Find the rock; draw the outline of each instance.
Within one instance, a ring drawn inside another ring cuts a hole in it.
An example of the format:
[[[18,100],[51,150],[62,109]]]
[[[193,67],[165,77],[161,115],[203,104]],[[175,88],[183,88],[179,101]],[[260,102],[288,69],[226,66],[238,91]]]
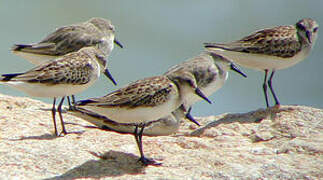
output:
[[[67,131],[72,132],[64,137],[54,137],[51,113],[51,105],[27,98],[0,95],[0,179],[74,179],[78,178],[101,179],[240,179],[323,179],[323,110],[304,106],[283,106],[279,108],[261,109],[247,113],[235,114],[227,114],[196,119],[205,126],[198,128],[188,122],[183,123],[177,134],[171,136],[155,137],[143,137],[145,155],[161,162],[162,166],[157,167],[151,166],[145,167],[136,161],[139,157],[134,138],[130,135],[101,130],[81,119],[64,113]]]

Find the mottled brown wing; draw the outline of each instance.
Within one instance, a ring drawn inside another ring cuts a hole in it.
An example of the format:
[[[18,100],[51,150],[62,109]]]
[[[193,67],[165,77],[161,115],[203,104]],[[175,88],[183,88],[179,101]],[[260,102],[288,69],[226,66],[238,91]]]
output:
[[[14,81],[22,81],[32,83],[45,83],[50,85],[61,84],[84,84],[89,82],[91,77],[91,73],[93,72],[93,65],[86,61],[79,61],[81,57],[82,58],[88,58],[88,56],[77,53],[72,53],[61,58],[54,61],[51,61],[36,67],[22,74],[16,76],[9,80]],[[65,61],[67,57],[69,60]]]
[[[96,45],[97,43],[101,42],[101,34],[93,28],[85,27],[78,25],[74,25],[72,26],[67,26],[59,28],[54,32],[49,35],[43,40],[40,43],[36,44],[40,54],[53,55],[58,56],[68,54],[66,53],[77,51],[83,47],[88,46]],[[52,48],[48,48],[48,44],[53,46]],[[44,47],[43,51],[41,51],[42,44]]]
[[[160,76],[148,78],[134,82],[125,87],[111,93],[103,97],[99,98],[94,98],[87,100],[83,101],[82,105],[93,106],[105,107],[110,106],[126,106],[130,108],[140,106],[153,106],[157,104],[165,102],[169,96],[169,92],[172,90],[173,86],[166,77]]]
[[[218,48],[226,50],[239,52],[259,54],[263,54],[281,57],[285,58],[286,57],[292,57],[301,50],[301,45],[299,41],[296,33],[296,29],[292,26],[280,26],[275,28],[265,29],[256,32],[237,41],[230,43],[223,43],[225,44],[217,43],[205,43],[205,48]]]

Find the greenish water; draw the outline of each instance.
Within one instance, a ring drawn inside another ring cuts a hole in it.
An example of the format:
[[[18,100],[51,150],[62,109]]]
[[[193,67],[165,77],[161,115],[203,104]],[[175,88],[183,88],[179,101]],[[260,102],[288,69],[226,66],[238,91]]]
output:
[[[199,54],[203,49],[202,43],[211,41],[218,42],[224,42],[236,40],[258,29],[279,25],[292,24],[305,17],[311,17],[323,26],[323,1],[285,0],[273,0],[269,1],[249,0],[238,1],[234,0],[221,1],[217,0],[180,0],[176,1],[164,0],[147,1],[141,0],[108,1],[64,0],[49,1],[37,0],[29,1],[9,0],[0,2],[0,20],[1,24],[0,35],[0,50],[1,58],[0,73],[22,72],[29,69],[33,66],[23,59],[10,53],[10,47],[15,43],[28,43],[37,42],[57,27],[87,20],[91,17],[103,17],[111,20],[117,29],[117,38],[125,45],[125,49],[115,48],[110,58],[109,66],[114,77],[118,82],[119,86],[114,86],[103,75],[96,84],[76,97],[83,99],[90,97],[101,96],[130,82],[145,77],[161,74],[171,66]],[[274,86],[277,94],[282,104],[297,104],[323,108],[323,83],[322,79],[323,53],[323,40],[319,31],[318,40],[310,56],[300,63],[290,68],[276,72],[274,79]],[[262,89],[263,72],[259,72],[243,68],[249,77],[245,79],[232,72],[227,82],[220,90],[209,98],[214,102],[211,106],[204,102],[197,103],[193,110],[194,115],[202,116],[227,112],[244,112],[265,107]],[[0,93],[21,96],[27,95],[14,89],[1,85]],[[51,103],[51,99],[40,99]]]

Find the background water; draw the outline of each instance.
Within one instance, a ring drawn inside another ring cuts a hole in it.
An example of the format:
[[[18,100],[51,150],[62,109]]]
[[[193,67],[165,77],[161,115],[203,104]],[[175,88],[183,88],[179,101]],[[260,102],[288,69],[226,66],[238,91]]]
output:
[[[161,74],[171,66],[197,55],[203,50],[202,42],[226,42],[236,40],[258,29],[279,25],[294,24],[300,19],[307,17],[314,18],[323,28],[323,1],[315,0],[311,1],[297,0],[273,0],[269,1],[247,0],[240,1],[232,0],[221,1],[217,0],[180,0],[176,1],[166,0],[149,1],[145,0],[110,1],[106,0],[68,0],[45,1],[41,0],[26,1],[12,0],[8,1],[0,0],[0,19],[1,25],[0,32],[0,52],[1,56],[0,73],[7,73],[22,72],[34,67],[25,60],[10,53],[10,48],[15,43],[28,43],[37,42],[58,27],[87,20],[92,17],[103,17],[111,20],[117,30],[117,37],[124,45],[125,49],[115,48],[109,60],[110,71],[118,82],[118,86],[113,86],[111,82],[103,76],[96,84],[81,94],[77,95],[78,99],[101,96],[106,94],[132,81],[146,77]],[[292,67],[276,73],[273,84],[277,94],[282,104],[297,104],[323,108],[323,82],[322,78],[323,52],[323,43],[322,32],[319,32],[319,37],[311,54],[307,59]],[[193,114],[199,116],[218,114],[229,112],[244,112],[260,108],[265,106],[262,88],[263,72],[242,68],[249,78],[245,79],[235,73],[231,73],[227,82],[221,89],[209,98],[214,102],[211,106],[205,102],[199,102],[194,106]],[[26,97],[26,94],[1,84],[0,93]],[[50,99],[42,98],[42,100],[51,103]]]

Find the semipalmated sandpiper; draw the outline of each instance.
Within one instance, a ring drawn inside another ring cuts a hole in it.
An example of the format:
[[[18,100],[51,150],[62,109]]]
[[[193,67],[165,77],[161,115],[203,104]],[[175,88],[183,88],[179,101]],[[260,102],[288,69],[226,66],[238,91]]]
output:
[[[130,124],[134,125],[134,135],[141,155],[140,160],[144,165],[157,165],[161,164],[152,160],[145,158],[142,147],[142,136],[146,125],[153,121],[155,121],[170,114],[178,108],[182,106],[186,115],[189,113],[186,105],[185,104],[187,101],[185,96],[187,92],[195,93],[202,98],[209,101],[202,92],[184,77],[174,75],[170,77],[164,76],[158,76],[147,78],[133,82],[126,86],[105,96],[98,98],[93,98],[76,102],[75,107],[77,109],[83,109],[90,112],[93,112],[98,115],[109,119],[116,123],[128,125]]]
[[[90,20],[77,24],[65,26],[58,28],[53,32],[37,43],[31,44],[17,44],[12,47],[12,52],[30,61],[32,64],[39,65],[43,63],[48,60],[54,59],[56,58],[72,52],[75,52],[84,47],[95,46],[103,52],[105,59],[113,49],[115,42],[118,46],[123,47],[115,38],[115,28],[110,21],[103,18],[91,18]]]
[[[115,28],[110,21],[103,18],[92,18],[85,22],[80,23],[62,27],[58,28],[38,43],[30,44],[17,44],[12,47],[12,51],[13,53],[26,59],[35,65],[39,65],[43,63],[48,60],[52,60],[59,57],[72,52],[75,52],[84,47],[95,46],[103,52],[103,57],[107,58],[113,49],[115,43],[122,48],[122,44],[115,38]],[[72,108],[70,101],[69,96],[67,96],[70,108]],[[72,104],[76,101],[72,94]],[[116,85],[115,81],[112,82]]]
[[[67,54],[52,61],[49,61],[38,66],[24,73],[6,74],[1,75],[0,83],[5,84],[18,89],[34,97],[49,97],[54,99],[52,111],[55,133],[58,136],[55,117],[56,111],[55,105],[57,97],[62,97],[57,109],[61,120],[62,129],[62,133],[66,134],[67,133],[65,128],[61,112],[61,108],[65,96],[67,96],[78,93],[83,91],[93,84],[99,77],[101,72],[107,70],[107,64],[103,54],[101,51],[94,47],[84,47],[78,51]],[[113,81],[112,77],[109,78]]]
[[[166,136],[175,133],[179,128],[181,120],[185,120],[185,113],[183,109],[182,108],[178,108],[173,112],[169,115],[163,118],[157,119],[156,121],[152,121],[146,124],[143,134],[145,135],[152,136]],[[115,131],[115,132],[131,134],[134,132],[136,124],[124,124],[118,123],[106,117],[84,109],[82,108],[76,108],[69,110],[69,113],[76,116],[81,118],[93,124],[99,128],[104,130]]]
[[[205,47],[209,50],[226,57],[243,66],[258,70],[265,71],[265,76],[263,85],[263,89],[267,107],[269,107],[267,92],[267,84],[268,83],[270,89],[275,101],[276,106],[280,104],[280,103],[272,87],[272,79],[276,71],[282,69],[292,66],[304,59],[308,56],[317,39],[318,27],[317,22],[309,18],[306,18],[299,21],[294,25],[281,26],[260,30],[245,37],[240,40],[229,43],[205,43]],[[268,71],[272,72],[267,82]]]
[[[228,72],[230,69],[240,74],[245,77],[247,77],[241,70],[236,67],[232,61],[222,56],[212,52],[204,52],[199,55],[184,62],[169,68],[165,75],[170,76],[182,76],[185,74],[186,77],[208,97],[222,87],[228,77]],[[188,101],[186,104],[190,106],[200,100],[195,94],[191,93],[187,93]]]
[[[207,96],[212,94],[222,87],[226,80],[228,76],[228,70],[232,69],[233,70],[246,77],[234,64],[227,59],[223,57],[212,52],[205,52],[184,62],[174,66],[169,69],[165,74],[171,74],[176,75],[187,74],[191,77],[191,81],[194,82],[195,81],[197,85],[203,93]],[[147,124],[145,129],[143,133],[144,135],[155,136],[169,135],[176,132],[178,130],[180,123],[184,118],[188,118],[194,122],[189,114],[184,115],[184,107],[180,107],[167,116],[164,117],[151,122]],[[108,121],[104,121],[104,116],[98,119],[96,115],[90,115],[95,113],[86,111],[79,108],[74,114],[92,123],[101,128],[105,128],[111,130],[124,133],[132,133],[136,125],[130,124],[122,124],[114,122]],[[187,106],[190,106],[202,99],[194,94],[187,94]]]

